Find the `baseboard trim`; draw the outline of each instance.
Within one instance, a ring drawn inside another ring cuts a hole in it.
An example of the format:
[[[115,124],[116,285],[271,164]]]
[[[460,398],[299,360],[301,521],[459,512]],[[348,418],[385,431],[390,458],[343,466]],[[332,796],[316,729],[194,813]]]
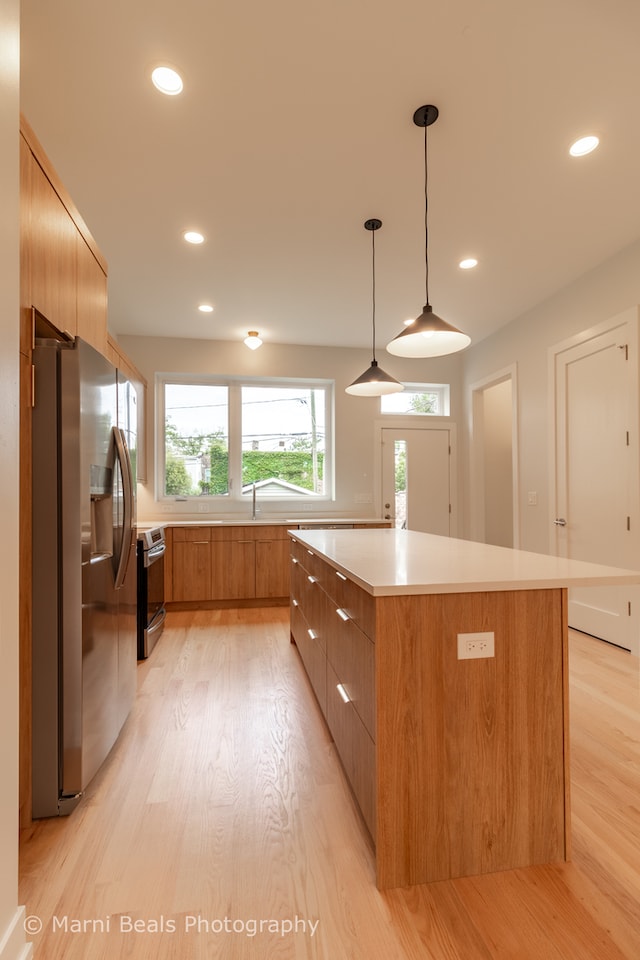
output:
[[[29,960],[33,955],[33,944],[25,942],[25,931],[24,927],[25,917],[25,908],[22,906],[17,908],[15,913],[10,923],[0,937],[0,960]]]

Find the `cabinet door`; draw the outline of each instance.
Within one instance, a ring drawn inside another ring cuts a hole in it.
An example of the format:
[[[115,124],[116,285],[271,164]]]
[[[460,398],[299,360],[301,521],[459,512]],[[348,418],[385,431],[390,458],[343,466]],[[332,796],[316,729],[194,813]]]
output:
[[[255,598],[255,542],[251,540],[230,540],[211,542],[211,579],[210,598],[215,600],[240,599]]]
[[[204,601],[210,598],[211,564],[210,542],[206,540],[196,541],[179,541],[174,540],[172,554],[172,601]]]
[[[255,597],[268,598],[285,597],[289,595],[289,588],[290,544],[288,540],[276,539],[278,540],[256,540],[256,578]]]
[[[76,315],[76,268],[78,231],[68,212],[39,165],[32,156],[31,171],[31,296],[33,305],[59,330],[72,336],[77,334]]]
[[[76,236],[77,252],[77,334],[105,356],[107,349],[107,277],[82,236],[78,231]]]

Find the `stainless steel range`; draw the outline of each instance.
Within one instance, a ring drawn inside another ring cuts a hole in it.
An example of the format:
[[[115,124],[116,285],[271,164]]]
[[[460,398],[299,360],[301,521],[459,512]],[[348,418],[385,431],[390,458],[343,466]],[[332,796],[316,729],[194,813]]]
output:
[[[166,547],[163,527],[159,527],[138,533],[137,550],[138,576],[138,659],[144,659],[149,656],[162,632],[166,616],[164,604],[164,555]]]

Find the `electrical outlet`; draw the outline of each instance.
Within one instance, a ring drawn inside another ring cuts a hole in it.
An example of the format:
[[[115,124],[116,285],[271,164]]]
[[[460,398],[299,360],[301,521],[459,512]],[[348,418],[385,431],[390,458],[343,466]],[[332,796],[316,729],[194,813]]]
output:
[[[457,634],[458,655],[458,659],[470,659],[491,658],[495,656],[495,645],[494,632],[482,632],[478,633],[463,633]]]

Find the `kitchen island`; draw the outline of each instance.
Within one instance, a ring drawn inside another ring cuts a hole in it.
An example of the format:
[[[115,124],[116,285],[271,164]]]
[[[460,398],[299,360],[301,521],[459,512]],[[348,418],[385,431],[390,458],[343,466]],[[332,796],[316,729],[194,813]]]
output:
[[[375,849],[377,886],[382,889],[568,860],[570,849],[567,637],[567,587],[640,582],[640,573],[408,531],[384,530],[291,531],[291,631]]]

